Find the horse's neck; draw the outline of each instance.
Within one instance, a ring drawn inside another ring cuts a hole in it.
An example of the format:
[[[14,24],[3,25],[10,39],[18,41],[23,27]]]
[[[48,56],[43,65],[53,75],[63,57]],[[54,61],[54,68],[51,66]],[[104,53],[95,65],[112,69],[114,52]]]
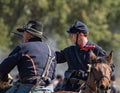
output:
[[[86,87],[85,90],[86,92],[84,93],[99,93],[97,91],[96,84],[95,83],[93,74],[89,73],[89,75],[88,79],[86,83]]]

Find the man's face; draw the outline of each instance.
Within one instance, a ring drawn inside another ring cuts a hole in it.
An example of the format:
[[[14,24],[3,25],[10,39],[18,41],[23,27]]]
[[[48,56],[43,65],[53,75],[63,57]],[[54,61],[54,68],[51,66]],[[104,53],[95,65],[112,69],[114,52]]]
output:
[[[31,34],[25,31],[23,33],[23,42],[28,42],[28,40],[33,36]]]
[[[73,34],[70,34],[70,36],[74,44],[76,43],[76,39],[78,42],[81,42],[83,39],[85,37],[83,33],[80,33],[78,34],[78,38],[76,33],[75,34],[73,33]],[[78,40],[77,40],[78,39]]]
[[[70,37],[73,43],[74,43],[75,45],[76,41],[77,34],[70,34]]]

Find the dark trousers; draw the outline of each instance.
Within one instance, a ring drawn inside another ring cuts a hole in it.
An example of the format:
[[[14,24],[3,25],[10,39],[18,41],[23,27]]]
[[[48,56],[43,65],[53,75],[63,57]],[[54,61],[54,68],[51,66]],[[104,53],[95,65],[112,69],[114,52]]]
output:
[[[67,91],[71,91],[78,92],[80,87],[80,84],[78,84],[79,80],[78,82],[75,81],[74,83],[74,80],[69,80],[71,79],[67,80],[67,82],[63,84],[62,89],[62,90]]]

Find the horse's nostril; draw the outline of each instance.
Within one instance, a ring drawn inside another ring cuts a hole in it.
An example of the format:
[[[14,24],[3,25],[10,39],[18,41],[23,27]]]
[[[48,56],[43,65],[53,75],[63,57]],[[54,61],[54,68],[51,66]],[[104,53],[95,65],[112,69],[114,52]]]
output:
[[[100,89],[102,90],[106,88],[104,85],[100,85]]]
[[[111,89],[110,86],[106,86],[107,91],[109,89]]]
[[[111,89],[110,85],[109,88],[110,89]]]

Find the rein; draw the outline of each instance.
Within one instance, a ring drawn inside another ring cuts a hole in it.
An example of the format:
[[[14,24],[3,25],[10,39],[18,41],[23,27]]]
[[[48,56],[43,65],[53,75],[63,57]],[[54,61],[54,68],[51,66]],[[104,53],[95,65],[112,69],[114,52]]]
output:
[[[95,83],[97,87],[98,88],[99,88],[98,85],[101,79],[103,78],[107,78],[109,81],[110,83],[110,78],[109,80],[108,76],[104,75],[101,75],[99,79],[96,79],[96,77],[94,71],[93,70],[95,69],[91,70],[91,72],[93,76]]]
[[[107,93],[109,91],[110,87],[110,81],[111,83],[110,78],[111,76],[113,71],[111,65],[113,61],[112,60],[112,51],[107,55],[102,57],[98,56],[95,55],[91,49],[90,54],[90,64],[88,64],[88,71],[87,69],[88,74],[88,78],[85,83],[84,87],[82,88],[85,88],[81,90],[82,92],[83,93]]]
[[[93,78],[94,83],[96,87],[94,90],[92,86],[91,88],[91,85],[89,83],[89,79],[87,80],[85,84],[89,89],[89,91],[91,91],[92,93],[96,93],[99,89],[100,91],[99,82],[104,78],[106,78],[110,83],[110,81],[109,77],[105,75],[101,75],[99,79],[96,78],[95,71],[95,67],[92,65],[98,63],[103,63],[108,64],[104,62],[94,62],[93,64],[89,64],[89,72],[88,70],[89,73],[88,78]],[[107,89],[103,89],[104,93],[108,93],[107,92],[109,88],[105,88]]]
[[[97,91],[100,87],[99,86],[99,82],[104,78],[108,79],[109,83],[110,82],[110,78],[109,80],[108,76],[104,75],[101,75],[99,79],[96,79],[96,77],[94,73],[94,70],[92,73],[94,82],[96,86]],[[104,91],[107,91],[109,89],[104,89]]]

